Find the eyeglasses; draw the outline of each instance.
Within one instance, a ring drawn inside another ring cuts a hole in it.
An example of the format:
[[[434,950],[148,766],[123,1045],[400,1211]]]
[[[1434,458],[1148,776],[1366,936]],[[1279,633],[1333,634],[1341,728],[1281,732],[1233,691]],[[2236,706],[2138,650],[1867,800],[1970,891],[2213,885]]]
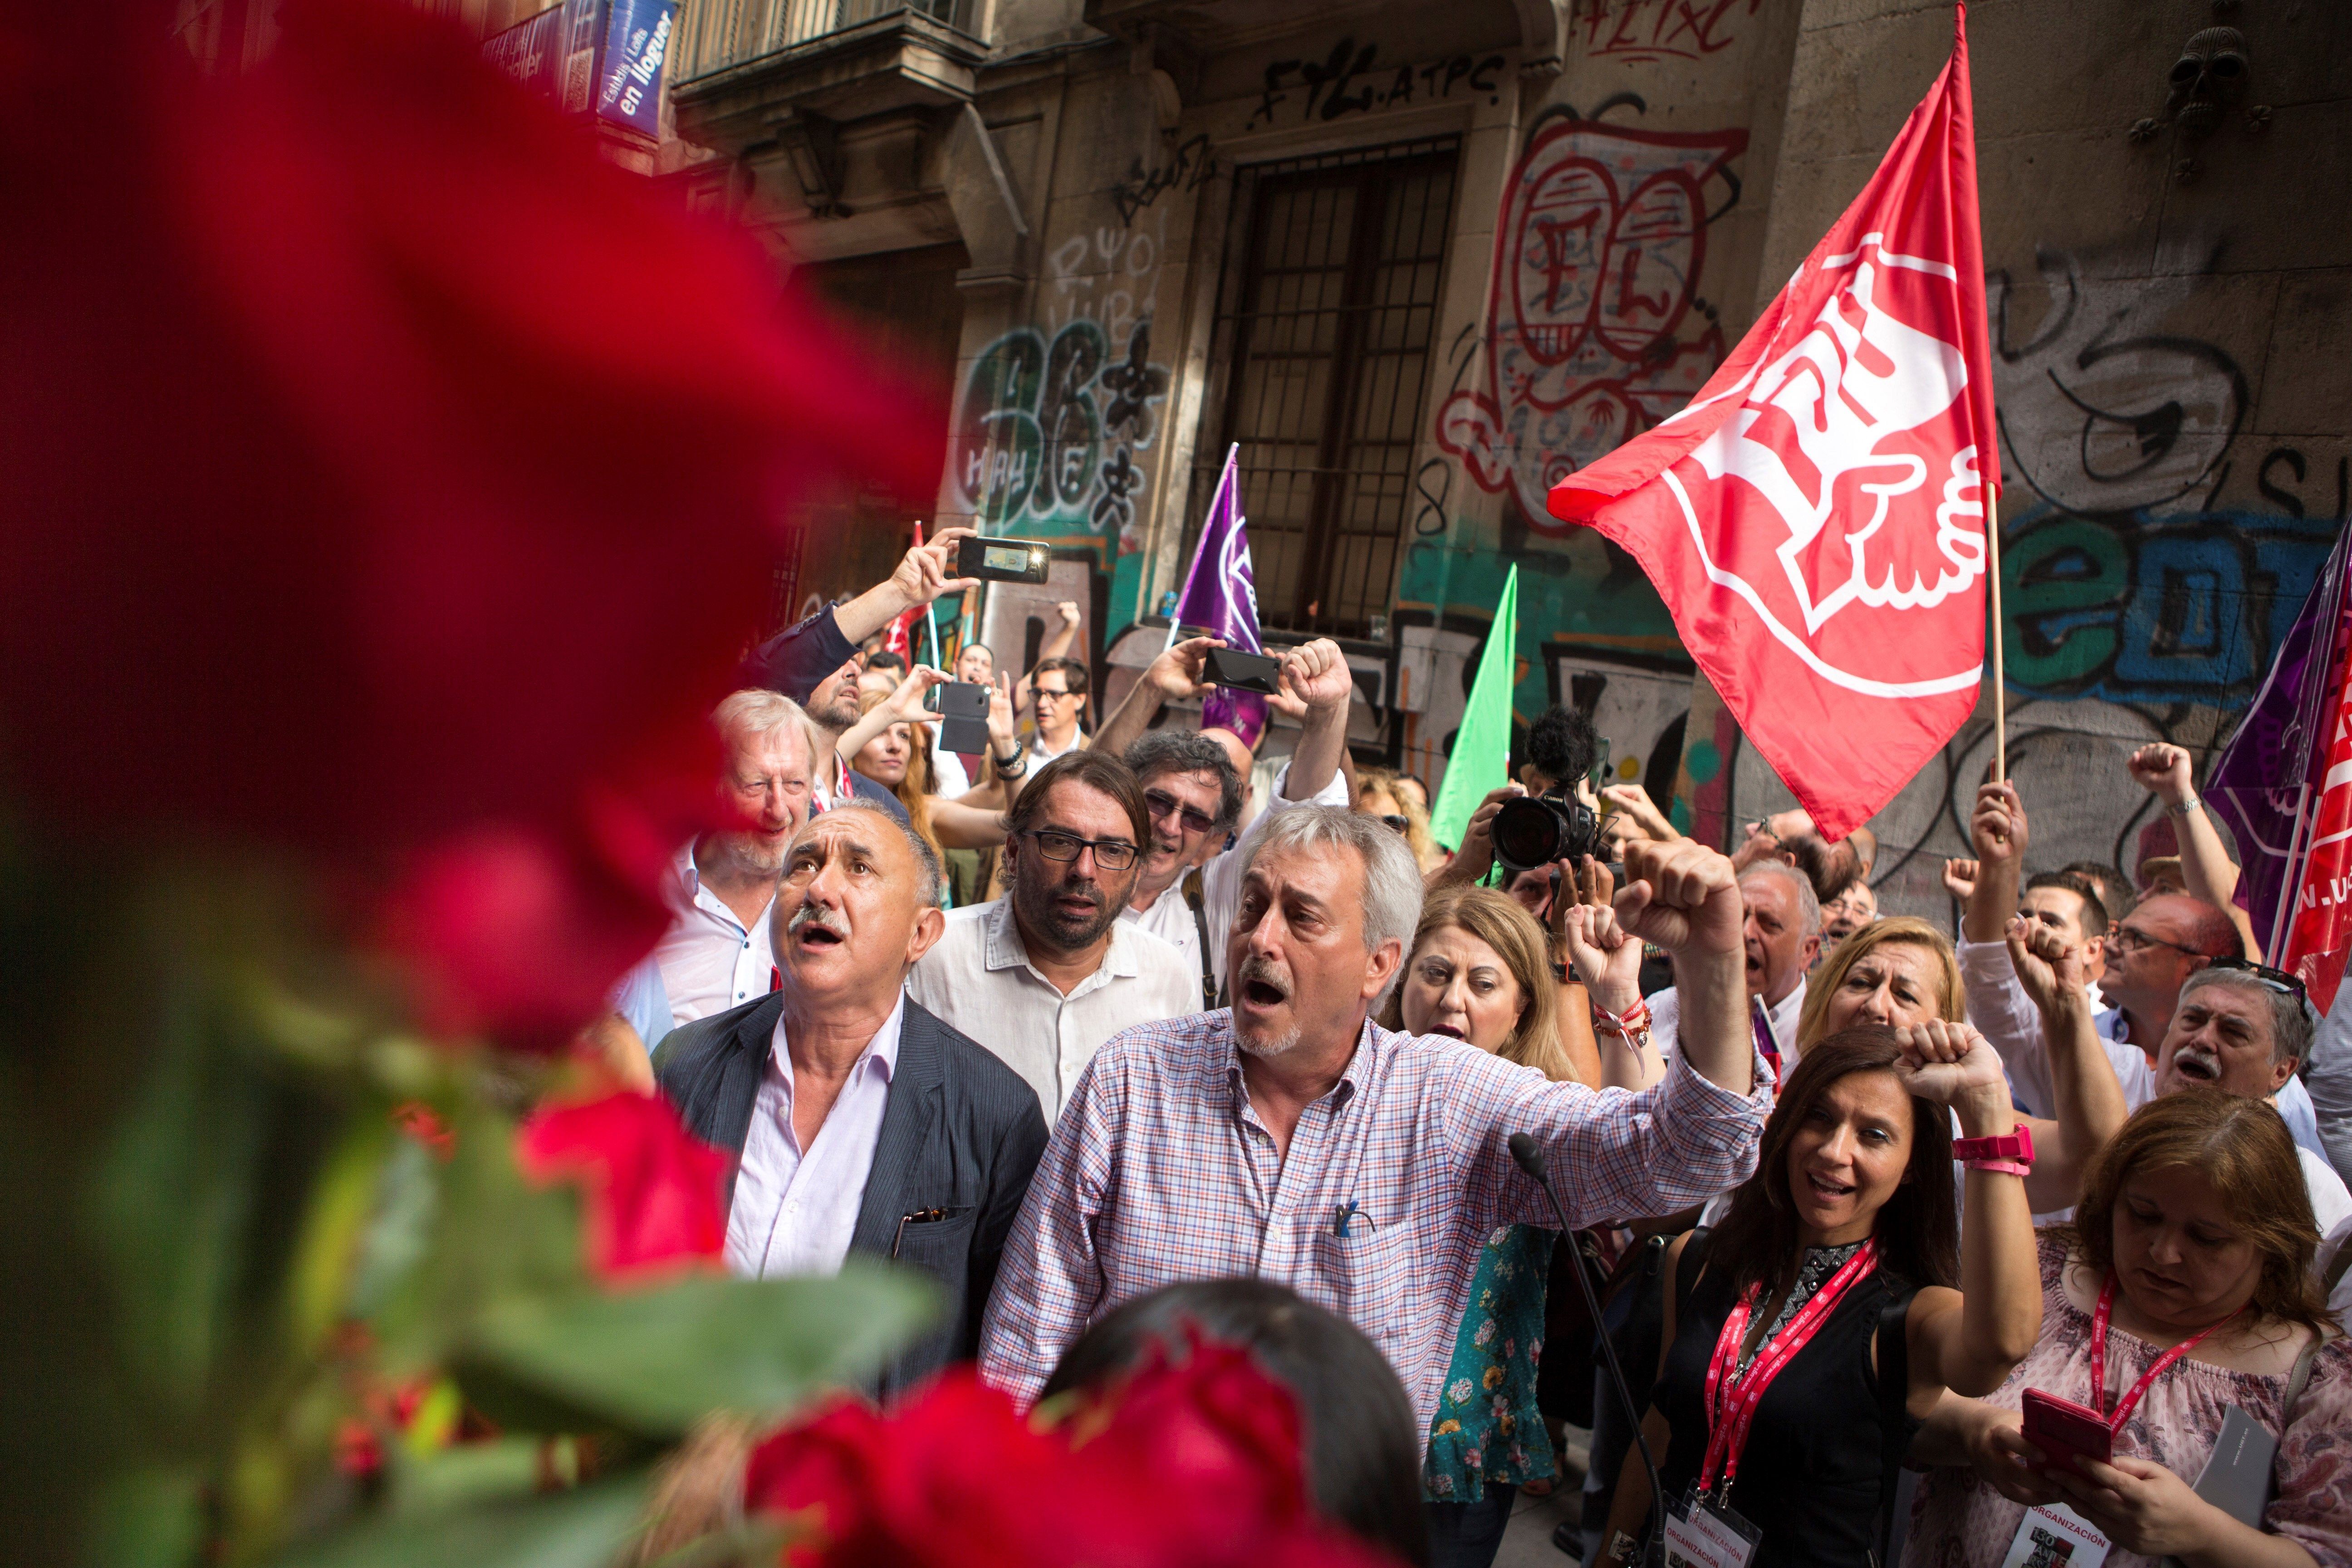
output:
[[[1034,840],[1040,854],[1049,860],[1063,863],[1076,862],[1083,851],[1092,849],[1097,866],[1102,869],[1114,871],[1127,868],[1135,863],[1139,851],[1136,844],[1121,839],[1088,839],[1066,832],[1048,829],[1031,831],[1022,836]]]
[[[1402,836],[1407,833],[1410,826],[1409,818],[1402,815],[1392,814],[1383,814],[1380,818],[1386,826]]]
[[[2163,947],[2193,958],[2204,958],[2208,956],[2194,948],[2155,936],[2140,929],[2126,925],[2117,927],[2108,942],[2109,950],[2127,954],[2156,947]]]
[[[1040,688],[1032,688],[1034,698],[1041,700],[1056,700],[1079,695],[1069,691]]]
[[[2209,969],[2246,973],[2268,989],[2293,996],[2308,1006],[2308,996],[2305,982],[2292,973],[2234,956],[2222,956],[2210,960]]]
[[[1207,833],[1214,826],[1213,819],[1207,814],[1181,801],[1165,790],[1150,789],[1145,792],[1147,805],[1151,815],[1157,817],[1181,813],[1181,824],[1186,830],[1195,833]]]

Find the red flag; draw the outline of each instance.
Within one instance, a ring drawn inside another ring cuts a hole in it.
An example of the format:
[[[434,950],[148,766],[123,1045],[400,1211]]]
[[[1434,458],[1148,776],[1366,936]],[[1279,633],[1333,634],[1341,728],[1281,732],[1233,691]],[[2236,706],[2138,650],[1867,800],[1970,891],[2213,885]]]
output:
[[[1832,841],[1889,802],[1973,710],[1984,656],[1985,488],[1998,479],[1963,6],[1951,59],[1864,190],[1688,407],[1554,487],[1549,509],[1564,521],[1589,523],[1636,557],[1669,607],[1681,636],[1748,737]]]
[[[2328,708],[2330,738],[2325,770],[2310,809],[2308,847],[2294,885],[2294,914],[2282,951],[2271,962],[2302,977],[2313,1004],[2324,1016],[2333,1005],[2352,948],[2352,656],[2346,638],[2352,636],[2352,616],[2346,616],[2336,629],[2335,689]]]
[[[887,626],[884,648],[901,656],[910,669],[916,662],[913,652],[913,626],[915,620],[928,613],[928,606],[917,606],[903,612]],[[923,542],[923,526],[919,521],[914,524],[913,547],[919,548]]]

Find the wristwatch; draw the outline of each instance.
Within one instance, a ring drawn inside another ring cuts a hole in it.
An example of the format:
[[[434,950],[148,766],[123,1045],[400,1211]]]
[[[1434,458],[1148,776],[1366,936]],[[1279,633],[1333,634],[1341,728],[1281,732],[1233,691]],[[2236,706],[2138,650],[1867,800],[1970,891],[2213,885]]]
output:
[[[2030,1125],[2021,1121],[2006,1135],[1956,1139],[1952,1145],[1952,1156],[1969,1168],[2022,1176],[2029,1174],[2035,1157]]]

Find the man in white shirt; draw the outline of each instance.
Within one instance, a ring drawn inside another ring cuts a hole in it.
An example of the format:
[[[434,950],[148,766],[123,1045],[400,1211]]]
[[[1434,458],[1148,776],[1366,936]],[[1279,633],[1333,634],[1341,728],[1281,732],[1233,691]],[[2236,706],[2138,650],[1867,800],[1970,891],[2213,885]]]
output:
[[[1241,868],[1247,843],[1281,812],[1303,805],[1347,806],[1350,800],[1341,765],[1354,682],[1343,653],[1330,639],[1315,639],[1282,655],[1282,689],[1304,703],[1299,740],[1265,806],[1229,847],[1234,825],[1246,808],[1250,794],[1243,783],[1250,749],[1227,730],[1197,731],[1200,739],[1223,751],[1227,760],[1222,772],[1200,746],[1171,747],[1146,731],[1163,702],[1198,698],[1210,689],[1204,679],[1206,651],[1220,639],[1198,637],[1174,645],[1153,661],[1097,736],[1096,750],[1127,756],[1143,787],[1152,820],[1152,837],[1126,918],[1180,949],[1205,991],[1223,991],[1226,942],[1239,902]],[[1197,915],[1182,888],[1189,872],[1200,872],[1201,906]]]
[[[2002,936],[2012,909],[2084,949],[2087,973],[2105,1000],[2094,1011],[2094,1026],[2132,1110],[2161,1092],[2158,1086],[2158,1057],[2185,984],[2210,963],[2239,952],[2240,933],[2221,910],[2183,894],[2154,894],[2140,900],[2124,920],[2110,927],[2095,889],[2067,872],[2039,874],[2021,895],[2017,882],[2030,837],[2030,822],[2012,782],[1981,785],[1970,826],[1978,855],[1957,952],[1967,990],[1969,1019],[2004,1058],[2016,1100],[2032,1115],[2051,1115],[2050,1073],[2040,1018],[2019,984]],[[2304,1083],[2291,1073],[2267,1095],[2273,1100],[2301,1149],[2324,1157],[2312,1101]]]
[[[646,1042],[656,1044],[669,1025],[683,1025],[763,995],[771,987],[769,914],[787,844],[809,816],[814,729],[797,704],[770,689],[744,689],[728,696],[712,712],[725,756],[718,788],[722,808],[739,826],[703,835],[678,850],[670,898],[674,920],[652,955],[671,1016]]]
[[[1086,739],[1079,723],[1089,686],[1088,671],[1081,660],[1055,656],[1041,660],[1030,678],[1034,722],[1030,749],[1033,765],[1046,763],[1085,744]]]
[[[1102,752],[1082,749],[1047,763],[1013,805],[1004,848],[1009,890],[1005,898],[949,913],[942,938],[914,967],[907,981],[908,996],[995,1054],[1034,1087],[1049,1127],[1099,1044],[1127,1027],[1200,1010],[1198,990],[1183,955],[1167,942],[1119,919],[1134,885],[1150,826],[1141,788],[1123,762]]]
[[[791,840],[772,921],[773,959],[783,979],[775,994],[672,1032],[654,1058],[656,1079],[696,1136],[740,1156],[728,1213],[725,1257],[731,1272],[751,1277],[836,1273],[849,1252],[908,1263],[929,1274],[945,1299],[940,1327],[903,1352],[881,1386],[894,1394],[976,1350],[978,1328],[1001,1253],[1047,1135],[1033,1090],[1005,1065],[904,995],[906,972],[940,939],[939,860],[913,830],[867,803],[853,800],[818,816]]]
[[[2135,1094],[2125,1085],[2130,1110],[2163,1094],[2211,1089],[2273,1101],[2311,1047],[2317,1021],[2298,984],[2284,973],[2226,956],[2192,973],[2180,989],[2146,1092]],[[2325,1237],[2352,1213],[2352,1193],[2323,1157],[2297,1145],[2318,1231]],[[2043,1174],[2071,1190],[2078,1185],[2083,1171],[2053,1167]]]
[[[1738,876],[1743,911],[1746,979],[1750,1026],[1758,1048],[1780,1080],[1798,1061],[1798,1025],[1807,993],[1807,977],[1821,942],[1822,913],[1810,879],[1795,865],[1774,858],[1754,860]],[[1652,1019],[1652,1037],[1663,1057],[1671,1057],[1677,1047],[1680,1000],[1677,988],[1670,987],[1647,998]]]

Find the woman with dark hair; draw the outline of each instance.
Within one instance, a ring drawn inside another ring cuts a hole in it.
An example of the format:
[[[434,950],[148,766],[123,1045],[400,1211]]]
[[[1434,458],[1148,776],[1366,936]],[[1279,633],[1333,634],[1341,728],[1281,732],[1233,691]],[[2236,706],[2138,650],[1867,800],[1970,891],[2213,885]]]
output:
[[[1659,1466],[1668,1538],[1727,1531],[1753,1539],[1756,1568],[1865,1568],[1883,1560],[1899,1460],[1920,1418],[1947,1390],[1990,1392],[2031,1348],[2041,1323],[2031,1220],[2021,1177],[2032,1151],[2012,1147],[2013,1117],[1999,1058],[1973,1029],[1937,1020],[1900,1029],[1854,1028],[1816,1041],[1785,1081],[1763,1135],[1758,1170],[1736,1191],[1722,1226],[1678,1238],[1663,1270],[1664,1349],[1643,1433]],[[1650,1480],[1638,1450],[1626,1459],[1612,1505],[1601,1561],[1629,1562],[1652,1504]],[[1966,1238],[1959,1237],[1950,1165],[1957,1154],[1968,1165]],[[1967,1137],[1956,1144],[1949,1125],[1955,1112]]]
[[[2042,1231],[2040,1252],[2043,1308],[2039,1342],[2000,1387],[1981,1399],[1946,1397],[1922,1430],[1912,1458],[1935,1468],[1923,1486],[1909,1554],[1950,1568],[1997,1568],[2034,1528],[2065,1541],[2085,1524],[2107,1540],[2106,1568],[2133,1568],[2164,1556],[2194,1565],[2344,1565],[2352,1554],[2352,1351],[2330,1321],[2311,1268],[2318,1237],[2293,1138],[2271,1104],[2215,1090],[2186,1089],[2144,1105],[2109,1144],[2086,1181],[2073,1225]],[[2256,1529],[2222,1511],[2192,1490],[2232,1406],[2278,1443],[2269,1473],[2275,1492]],[[2110,1420],[2115,1458],[2081,1461],[2072,1473],[2024,1439],[2021,1406],[2030,1387],[2096,1408]],[[2072,1518],[2053,1527],[2046,1511],[2064,1505]]]
[[[1094,1324],[1062,1357],[1041,1391],[1040,1409],[1051,1409],[1056,1395],[1105,1386],[1141,1362],[1155,1346],[1179,1361],[1189,1353],[1190,1334],[1250,1348],[1265,1372],[1297,1394],[1303,1423],[1307,1488],[1318,1511],[1336,1524],[1413,1568],[1429,1562],[1418,1485],[1420,1447],[1409,1397],[1387,1360],[1367,1337],[1346,1321],[1278,1284],[1254,1279],[1228,1278],[1173,1284],[1128,1301]]]

